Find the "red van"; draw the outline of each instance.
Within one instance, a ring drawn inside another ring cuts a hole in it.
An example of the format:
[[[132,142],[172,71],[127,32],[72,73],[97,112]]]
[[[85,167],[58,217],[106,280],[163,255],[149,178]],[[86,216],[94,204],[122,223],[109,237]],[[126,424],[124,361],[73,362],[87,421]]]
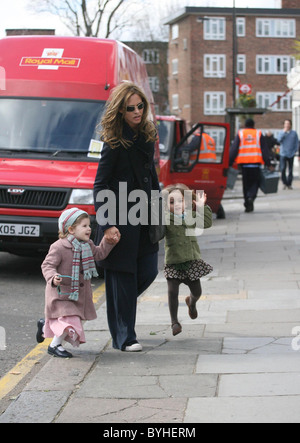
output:
[[[229,125],[220,123],[198,123],[188,132],[185,121],[175,116],[157,116],[160,145],[160,182],[165,186],[177,183],[182,183],[195,190],[203,190],[207,193],[208,199],[208,203],[218,218],[224,218],[225,214],[221,203],[226,186],[229,163],[230,138]]]
[[[93,198],[93,187],[102,145],[96,128],[99,123],[111,89],[124,80],[133,81],[143,89],[152,104],[153,100],[144,63],[134,51],[117,41],[92,38],[42,36],[10,37],[0,40],[0,63],[2,78],[0,85],[0,250],[18,254],[29,254],[47,251],[51,243],[57,239],[58,232],[57,219],[62,211],[74,205],[89,213],[95,227],[95,216]],[[157,144],[157,162],[159,161],[159,149]]]

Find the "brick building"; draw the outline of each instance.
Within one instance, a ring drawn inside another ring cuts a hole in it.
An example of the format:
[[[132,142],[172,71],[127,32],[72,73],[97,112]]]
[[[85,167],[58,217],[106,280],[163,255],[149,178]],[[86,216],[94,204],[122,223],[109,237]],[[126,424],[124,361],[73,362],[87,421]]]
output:
[[[19,29],[6,29],[6,36],[16,36],[35,35],[55,35],[55,30],[53,29],[30,29],[26,28],[22,29],[17,28]]]
[[[146,65],[147,71],[149,77],[150,85],[153,94],[157,115],[162,114],[166,114],[169,112],[168,95],[168,65],[167,61],[168,55],[168,42],[154,41],[138,42],[140,41],[133,41],[124,43],[140,55],[143,59]]]
[[[257,107],[271,109],[262,116],[255,116],[256,126],[265,130],[270,129],[276,134],[282,127],[283,119],[292,117],[292,105],[291,94],[287,92],[287,74],[295,65],[293,48],[295,40],[300,37],[300,5],[298,0],[282,0],[282,9],[273,9],[186,7],[170,18],[167,23],[170,27],[169,52],[169,92],[170,112],[194,123],[199,120],[215,122],[228,120],[226,109],[235,106],[235,102],[239,95],[239,87],[234,84],[237,78],[241,84],[252,85],[252,96],[256,99]],[[236,24],[236,38],[233,38],[233,23]]]

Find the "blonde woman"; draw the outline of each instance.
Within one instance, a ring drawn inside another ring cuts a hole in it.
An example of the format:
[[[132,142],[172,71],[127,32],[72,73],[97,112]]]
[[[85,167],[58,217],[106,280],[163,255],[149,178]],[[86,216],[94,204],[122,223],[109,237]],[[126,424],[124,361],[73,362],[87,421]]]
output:
[[[99,242],[103,236],[108,242],[113,241],[116,235],[120,236],[120,242],[112,252],[110,257],[101,262],[105,272],[108,322],[113,341],[113,347],[127,352],[137,352],[142,350],[142,346],[137,340],[135,329],[137,299],[150,285],[154,280],[157,274],[158,243],[153,244],[150,240],[148,223],[131,223],[128,216],[137,202],[128,201],[129,194],[137,190],[143,191],[145,198],[143,204],[147,206],[141,209],[148,209],[152,189],[159,191],[159,185],[154,162],[154,149],[157,136],[156,128],[149,118],[149,103],[143,91],[134,84],[127,82],[118,86],[113,90],[101,122],[101,137],[104,143],[94,186],[95,207],[99,226]],[[105,219],[103,209],[107,203],[103,196],[104,194],[113,206],[112,211],[116,218]],[[114,198],[110,198],[112,193]]]

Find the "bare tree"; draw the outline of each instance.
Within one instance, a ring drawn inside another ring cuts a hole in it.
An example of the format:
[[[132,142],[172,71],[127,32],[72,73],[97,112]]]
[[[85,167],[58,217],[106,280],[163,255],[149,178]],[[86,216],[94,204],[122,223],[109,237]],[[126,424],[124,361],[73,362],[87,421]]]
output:
[[[108,38],[112,33],[125,27],[127,22],[123,18],[126,5],[126,10],[135,3],[134,1],[118,0],[37,0],[33,4],[29,5],[29,9],[34,9],[35,12],[46,12],[58,16],[73,35],[79,36],[96,37],[100,37]]]

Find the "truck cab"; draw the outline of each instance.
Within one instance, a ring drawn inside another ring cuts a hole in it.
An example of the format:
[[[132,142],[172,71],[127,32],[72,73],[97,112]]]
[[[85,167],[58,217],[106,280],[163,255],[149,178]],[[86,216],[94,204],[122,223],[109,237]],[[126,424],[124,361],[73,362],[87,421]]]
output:
[[[160,180],[163,186],[167,186],[171,184],[182,183],[194,190],[204,190],[208,197],[208,203],[218,218],[224,218],[225,214],[221,203],[226,186],[229,162],[230,137],[228,124],[200,122],[195,125],[189,131],[185,121],[175,116],[157,116],[160,144]]]

